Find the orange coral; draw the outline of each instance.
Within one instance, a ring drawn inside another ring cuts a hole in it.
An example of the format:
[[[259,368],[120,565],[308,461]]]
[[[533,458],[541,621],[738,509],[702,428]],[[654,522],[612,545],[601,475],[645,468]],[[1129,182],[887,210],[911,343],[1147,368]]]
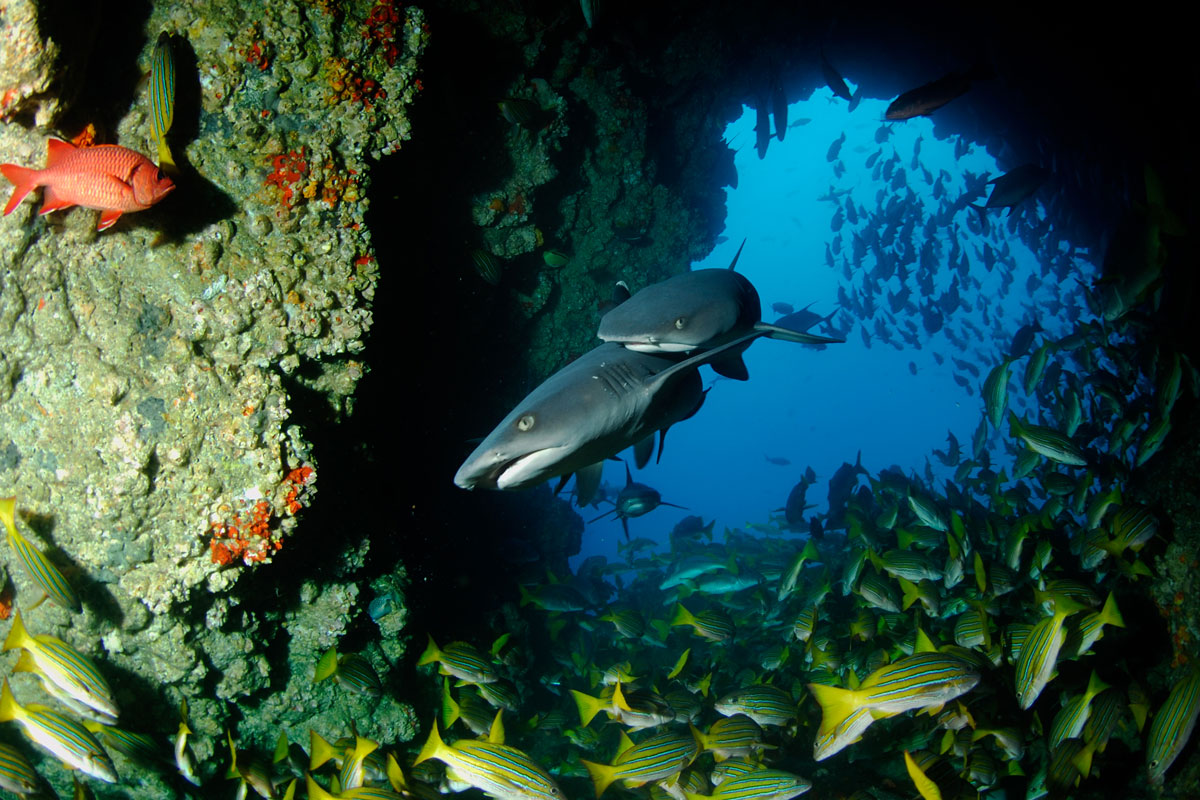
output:
[[[303,147],[299,150],[295,150],[272,157],[273,170],[264,181],[264,186],[276,186],[280,191],[281,205],[283,209],[292,207],[295,193],[293,186],[308,173],[307,156],[307,148]]]
[[[239,559],[248,565],[264,561],[282,548],[282,541],[271,525],[277,520],[271,502],[264,499],[257,501],[248,513],[235,512],[229,521],[211,520],[208,527],[212,537],[209,542],[211,560],[216,564],[226,566]],[[315,472],[311,466],[305,465],[289,471],[278,488],[285,490],[282,502],[286,515],[294,515],[305,506],[303,492],[308,491]]]
[[[400,12],[393,0],[377,0],[368,15],[362,37],[369,40],[375,45],[382,48],[383,56],[389,66],[394,66],[400,54],[397,38],[402,25]]]

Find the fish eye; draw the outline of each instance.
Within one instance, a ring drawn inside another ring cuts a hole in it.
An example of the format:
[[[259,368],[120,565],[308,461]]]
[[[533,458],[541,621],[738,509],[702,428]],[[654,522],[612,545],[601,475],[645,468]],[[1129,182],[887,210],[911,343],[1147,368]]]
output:
[[[685,327],[687,321],[685,317],[680,317],[675,320],[674,326],[675,324],[676,329],[681,330]]]
[[[519,418],[517,422],[517,429],[523,432],[529,431],[535,425],[535,417],[531,414],[526,414]]]

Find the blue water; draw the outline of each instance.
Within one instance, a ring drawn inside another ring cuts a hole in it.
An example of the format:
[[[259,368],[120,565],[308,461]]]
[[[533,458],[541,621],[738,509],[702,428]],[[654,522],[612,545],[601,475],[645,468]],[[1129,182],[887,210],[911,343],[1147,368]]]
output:
[[[984,414],[979,389],[991,368],[1007,353],[1014,333],[1035,316],[1051,338],[1063,335],[1071,329],[1070,316],[1087,317],[1078,280],[1031,279],[1043,266],[1013,229],[1039,221],[1045,212],[1034,194],[1011,220],[990,210],[986,232],[970,233],[972,209],[959,210],[952,225],[935,232],[944,253],[934,274],[935,296],[949,288],[955,270],[944,262],[950,237],[955,235],[971,261],[970,274],[979,288],[958,287],[962,296],[977,307],[947,316],[947,326],[971,341],[964,352],[940,333],[927,334],[919,315],[900,310],[894,322],[885,315],[887,291],[901,289],[896,275],[877,290],[875,315],[891,329],[912,317],[922,346],[898,349],[874,338],[875,321],[847,308],[835,325],[849,328],[845,342],[818,351],[792,343],[759,339],[745,354],[750,381],[719,380],[707,366],[701,372],[712,388],[700,413],[670,430],[661,462],[634,472],[634,480],[659,489],[664,499],[688,510],[663,507],[629,522],[630,536],[654,539],[665,551],[669,530],[688,513],[716,520],[715,531],[769,522],[808,465],[817,473],[817,483],[808,489],[809,515],[826,510],[827,481],[844,461],[852,464],[861,449],[863,466],[873,475],[894,464],[909,474],[925,475],[928,461],[939,482],[953,473],[930,455],[934,448],[945,449],[948,430],[953,432],[968,457],[972,435]],[[875,212],[897,194],[884,179],[875,180],[864,162],[878,149],[880,162],[898,154],[908,184],[923,206],[922,221],[939,208],[920,166],[936,177],[941,169],[949,199],[963,193],[966,172],[997,177],[1018,163],[1003,165],[977,144],[956,160],[954,140],[938,140],[927,118],[884,124],[885,101],[865,100],[852,112],[826,88],[806,100],[790,105],[789,120],[812,119],[788,129],[784,141],[772,138],[765,160],[755,153],[754,108],[727,127],[726,138],[736,150],[738,188],[728,190],[726,239],[692,269],[727,267],[744,237],[747,242],[737,267],[759,290],[765,321],[774,321],[771,303],[784,302],[825,315],[838,308],[838,285],[852,295],[870,281],[871,254],[847,281],[841,259],[850,255],[852,233],[870,223],[862,218],[834,233],[830,224],[839,206],[817,199],[832,188],[849,191],[856,205]],[[612,516],[588,524],[581,552],[572,563],[597,553],[614,560],[625,534]],[[1009,406],[1035,420],[1038,411],[1020,390],[1023,360],[1013,367]],[[1010,462],[1007,423],[990,435],[990,451],[996,467]],[[1007,245],[1011,261],[988,272],[976,254],[988,243],[999,253]],[[973,395],[955,382],[952,356],[977,366],[979,377],[963,374],[975,390]],[[609,461],[603,479],[614,488],[625,484],[624,467]],[[827,150],[845,132],[839,156],[846,173],[836,178]],[[841,236],[842,248],[833,270],[826,264],[826,248]],[[1081,259],[1072,259],[1080,280],[1090,280],[1094,268]],[[890,129],[886,143],[876,144],[875,135],[882,124]],[[918,304],[914,262],[907,282]],[[911,169],[916,140],[921,139],[918,170]],[[866,324],[873,344],[865,347],[859,328]],[[912,240],[917,248],[925,240],[918,224]],[[1044,306],[1056,298],[1065,305],[1052,313]],[[583,509],[588,521],[603,512]],[[981,311],[980,295],[987,301],[987,317]],[[766,457],[791,461],[780,467]]]

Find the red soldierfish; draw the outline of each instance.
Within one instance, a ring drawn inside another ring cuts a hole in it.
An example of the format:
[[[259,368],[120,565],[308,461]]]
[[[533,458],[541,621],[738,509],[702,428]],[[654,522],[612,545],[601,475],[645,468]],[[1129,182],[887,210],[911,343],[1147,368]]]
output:
[[[104,230],[113,225],[122,213],[147,209],[159,201],[174,188],[174,183],[153,163],[139,152],[115,145],[100,145],[78,148],[68,142],[52,138],[48,140],[47,166],[40,170],[12,164],[0,164],[0,172],[16,186],[2,214],[8,215],[33,188],[44,187],[42,214],[76,205],[102,211],[96,230]]]

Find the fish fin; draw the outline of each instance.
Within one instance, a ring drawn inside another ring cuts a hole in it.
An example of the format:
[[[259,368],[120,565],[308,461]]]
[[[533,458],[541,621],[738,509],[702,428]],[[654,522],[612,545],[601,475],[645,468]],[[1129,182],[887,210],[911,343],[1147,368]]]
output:
[[[6,651],[17,648],[23,648],[29,643],[31,639],[23,623],[19,610],[14,610],[14,617],[12,625],[3,645],[3,651]]]
[[[1100,613],[1100,621],[1104,624],[1124,628],[1125,624],[1122,616],[1116,604],[1114,594],[1110,592]]]
[[[430,734],[425,744],[414,761],[413,766],[431,758],[436,758],[440,759],[442,754],[448,749],[441,738],[438,729],[436,719],[431,729]]]
[[[174,175],[178,175],[179,171],[167,144],[164,137],[160,137],[158,144],[159,168],[168,173]]]
[[[462,710],[453,697],[450,696],[450,678],[442,678],[442,722],[448,731],[451,725],[458,721],[458,717],[462,716]]]
[[[797,331],[763,322],[755,323],[754,330],[773,339],[805,344],[821,344],[844,343],[846,339],[826,337]]]
[[[731,262],[728,268],[730,271],[734,271],[743,249],[748,238],[744,238],[742,243],[740,244],[737,252]]]
[[[720,358],[712,359],[708,365],[719,375],[733,380],[746,381],[749,377],[748,370],[739,351]]]
[[[694,625],[695,621],[695,617],[680,603],[676,603],[675,611],[670,623],[671,626]]]
[[[0,173],[14,185],[14,189],[3,211],[3,215],[8,215],[28,194],[31,190],[37,186],[37,176],[38,170],[14,164],[2,164],[0,168]]]
[[[654,436],[651,434],[634,444],[634,456],[636,466],[640,469],[644,468],[648,463],[654,451]]]
[[[819,730],[823,735],[831,732],[857,710],[859,702],[854,691],[813,683],[809,683],[808,687],[810,694],[815,698],[822,709],[822,722]]]
[[[8,684],[7,678],[4,678],[0,692],[0,722],[6,722],[16,719],[19,708]]]
[[[63,158],[74,152],[77,148],[69,142],[54,138],[47,139],[47,152],[46,167],[48,168],[54,165]]]
[[[942,796],[939,788],[935,782],[929,778],[926,774],[910,755],[909,751],[905,750],[904,755],[906,770],[923,800],[942,800]]]
[[[313,683],[319,682],[333,676],[337,671],[339,661],[337,651],[335,646],[331,646],[320,658],[315,669]]]
[[[630,539],[630,535],[627,522],[627,517],[622,515],[618,518],[620,518],[624,533],[627,543]]]
[[[315,770],[326,763],[336,755],[335,750],[332,744],[314,730],[310,729],[310,755],[309,770]]]
[[[114,210],[104,210],[101,214],[97,226],[97,231],[103,231],[115,224],[123,212]]]
[[[614,767],[585,760],[580,758],[581,763],[583,763],[592,779],[596,792],[596,797],[599,798],[609,786],[613,783],[616,778],[616,771]]]
[[[505,740],[505,731],[502,719],[503,709],[498,709],[494,718],[488,734],[487,741],[493,744],[504,744]]]
[[[436,643],[432,638],[432,636],[427,634],[428,638],[428,644],[425,650],[419,658],[417,666],[421,666],[435,662],[439,660],[441,656],[441,652]]]
[[[12,668],[12,672],[28,672],[42,676],[43,674],[32,657],[31,653],[27,650],[23,650]]]
[[[595,497],[602,477],[603,461],[582,468],[575,472],[576,483],[575,488],[577,506],[581,508],[591,503]]]
[[[53,186],[46,186],[43,193],[43,203],[41,208],[38,213],[42,215],[55,211],[68,208],[75,205],[74,201],[64,199],[59,197]]]
[[[594,697],[572,689],[571,693],[575,701],[580,718],[580,723],[582,727],[586,727],[594,718],[599,711],[603,710],[607,704],[603,699]]]

